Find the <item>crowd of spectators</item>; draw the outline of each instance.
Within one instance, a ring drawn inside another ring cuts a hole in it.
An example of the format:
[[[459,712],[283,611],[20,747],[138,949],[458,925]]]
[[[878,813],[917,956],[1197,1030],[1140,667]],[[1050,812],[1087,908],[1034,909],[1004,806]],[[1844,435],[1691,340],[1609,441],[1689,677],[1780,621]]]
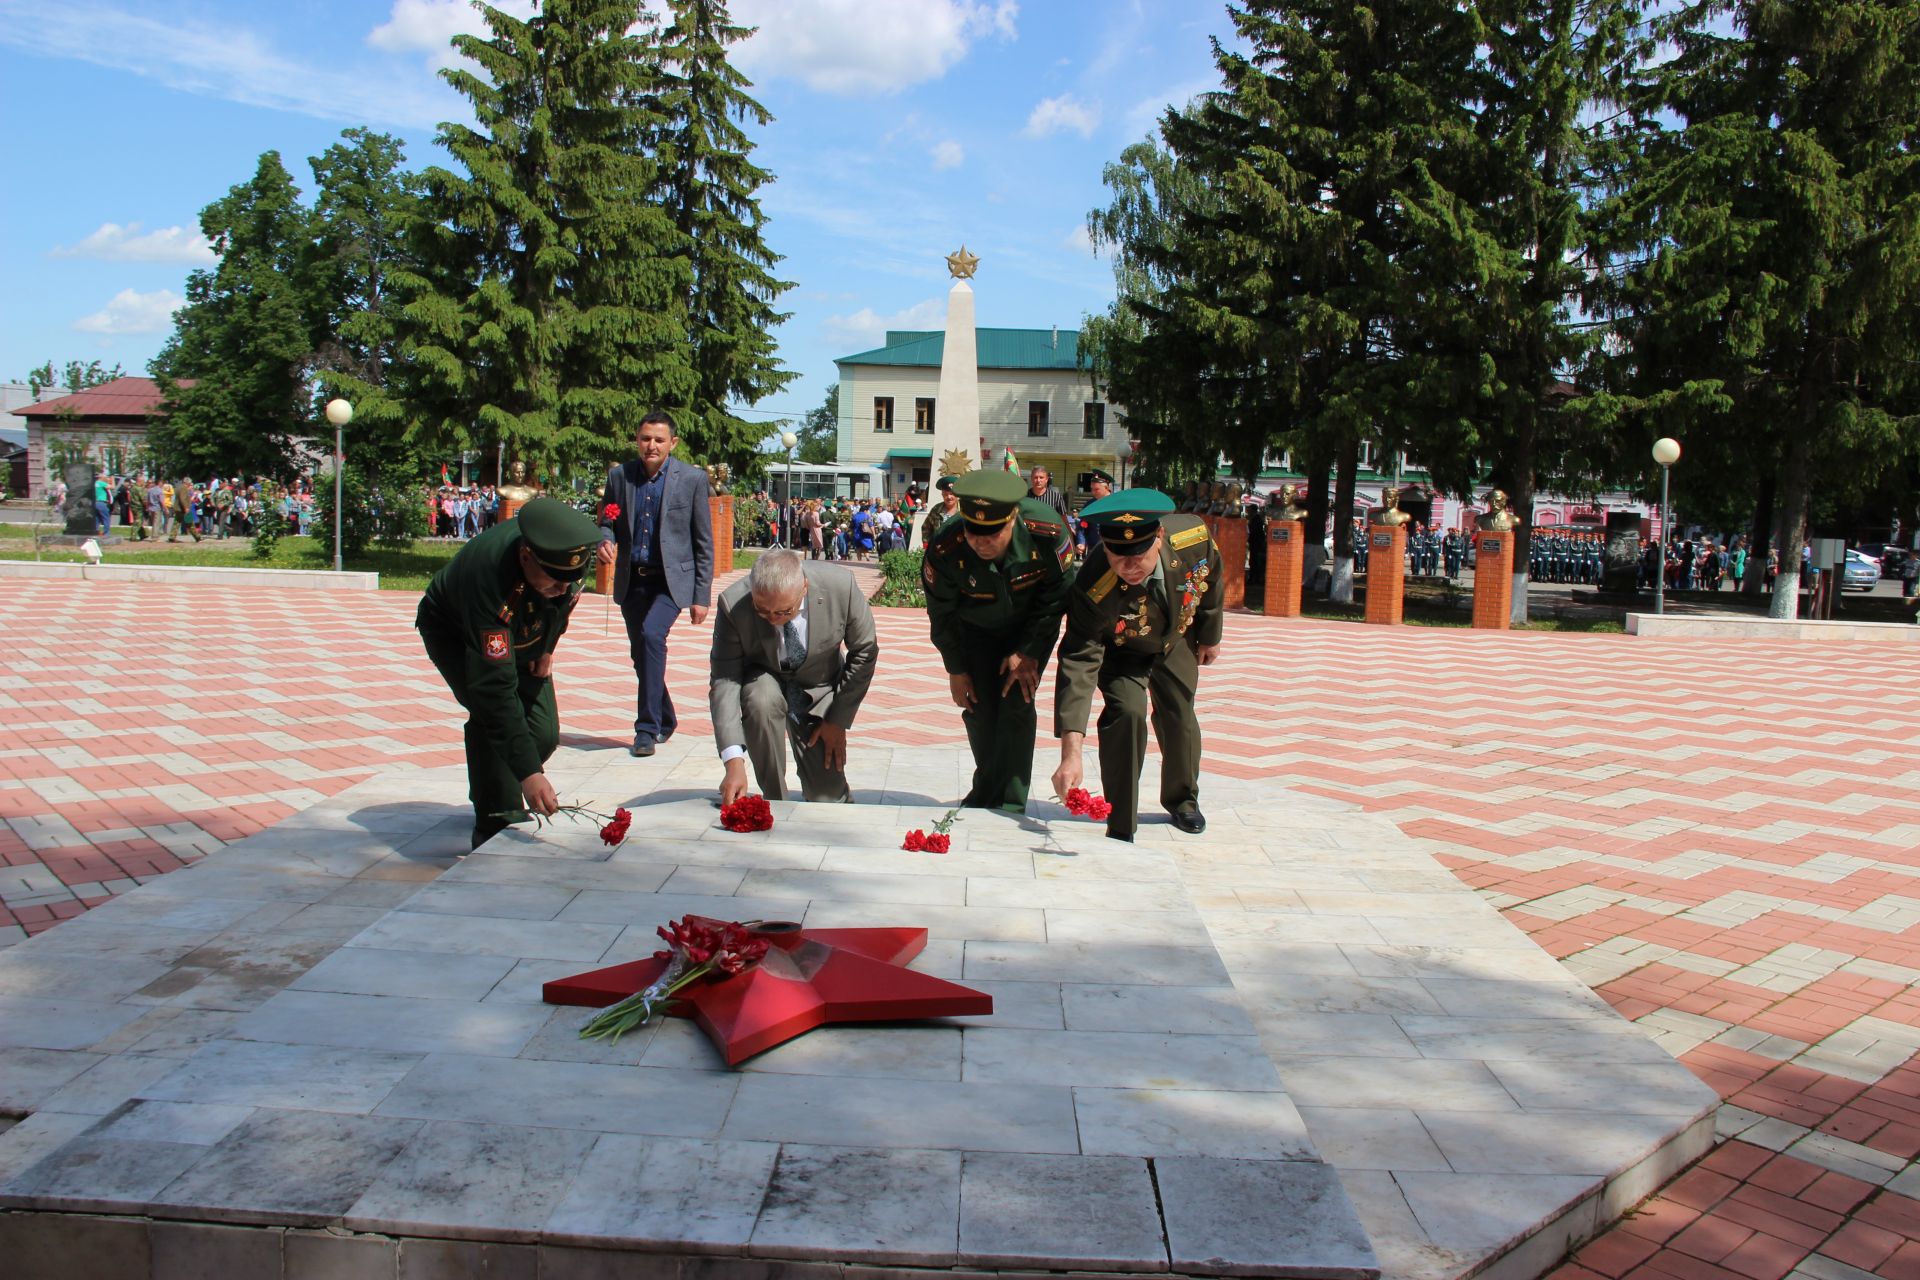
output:
[[[310,479],[304,477],[290,487],[262,478],[216,477],[201,482],[190,477],[172,479],[151,475],[102,475],[95,479],[92,502],[95,535],[102,535],[118,528],[133,538],[209,538],[250,537],[256,532],[263,511],[277,508],[289,533],[308,533],[313,520],[314,500]],[[64,509],[70,496],[64,480],[55,479],[48,489],[48,504],[56,511]]]
[[[753,505],[762,518],[755,520],[736,519],[736,542],[742,546],[790,546],[812,559],[867,561],[893,550],[908,549],[913,521],[924,505],[916,490],[911,489],[899,499],[804,498],[781,504],[763,489],[738,501]]]

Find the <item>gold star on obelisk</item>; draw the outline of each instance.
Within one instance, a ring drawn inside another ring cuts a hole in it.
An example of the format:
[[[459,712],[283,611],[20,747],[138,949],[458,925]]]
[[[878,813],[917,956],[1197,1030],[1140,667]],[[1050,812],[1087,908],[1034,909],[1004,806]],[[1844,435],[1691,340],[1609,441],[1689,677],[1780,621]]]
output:
[[[975,255],[970,254],[964,244],[958,252],[947,256],[946,261],[952,276],[957,279],[970,279],[974,277],[980,259]]]

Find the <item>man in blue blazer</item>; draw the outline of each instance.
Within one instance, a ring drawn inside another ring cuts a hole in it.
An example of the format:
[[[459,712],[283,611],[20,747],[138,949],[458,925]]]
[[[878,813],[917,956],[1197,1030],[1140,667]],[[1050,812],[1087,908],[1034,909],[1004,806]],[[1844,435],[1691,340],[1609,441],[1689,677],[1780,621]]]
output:
[[[647,757],[677,729],[677,719],[666,683],[667,635],[683,608],[696,626],[704,622],[710,606],[714,559],[707,473],[670,456],[676,440],[674,425],[667,412],[654,410],[644,418],[636,432],[636,459],[612,468],[599,506],[603,517],[609,503],[618,505],[619,516],[602,526],[601,562],[616,565],[613,593],[622,611],[638,681],[637,707],[631,754]]]

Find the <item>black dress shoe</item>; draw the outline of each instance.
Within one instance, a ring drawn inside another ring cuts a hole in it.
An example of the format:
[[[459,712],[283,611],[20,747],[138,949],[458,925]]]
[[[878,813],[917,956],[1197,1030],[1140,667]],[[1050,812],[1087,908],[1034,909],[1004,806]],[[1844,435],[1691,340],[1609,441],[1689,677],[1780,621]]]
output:
[[[1206,828],[1206,821],[1202,813],[1196,808],[1178,810],[1172,814],[1172,821],[1177,828],[1186,833],[1196,835],[1203,833]]]
[[[630,755],[637,757],[645,757],[652,756],[656,749],[655,739],[645,735],[637,735],[630,748]]]
[[[1130,843],[1134,843],[1134,836],[1132,832],[1123,832],[1109,827],[1106,832],[1107,838],[1123,842]]]

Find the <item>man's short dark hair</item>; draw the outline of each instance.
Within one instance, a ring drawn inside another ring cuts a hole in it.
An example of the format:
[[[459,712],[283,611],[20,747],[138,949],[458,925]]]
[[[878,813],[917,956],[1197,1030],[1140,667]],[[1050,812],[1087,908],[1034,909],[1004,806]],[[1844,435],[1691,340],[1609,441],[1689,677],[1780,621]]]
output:
[[[668,412],[664,410],[657,409],[648,412],[639,424],[643,429],[647,424],[660,423],[666,426],[670,435],[678,435],[674,421]]]

